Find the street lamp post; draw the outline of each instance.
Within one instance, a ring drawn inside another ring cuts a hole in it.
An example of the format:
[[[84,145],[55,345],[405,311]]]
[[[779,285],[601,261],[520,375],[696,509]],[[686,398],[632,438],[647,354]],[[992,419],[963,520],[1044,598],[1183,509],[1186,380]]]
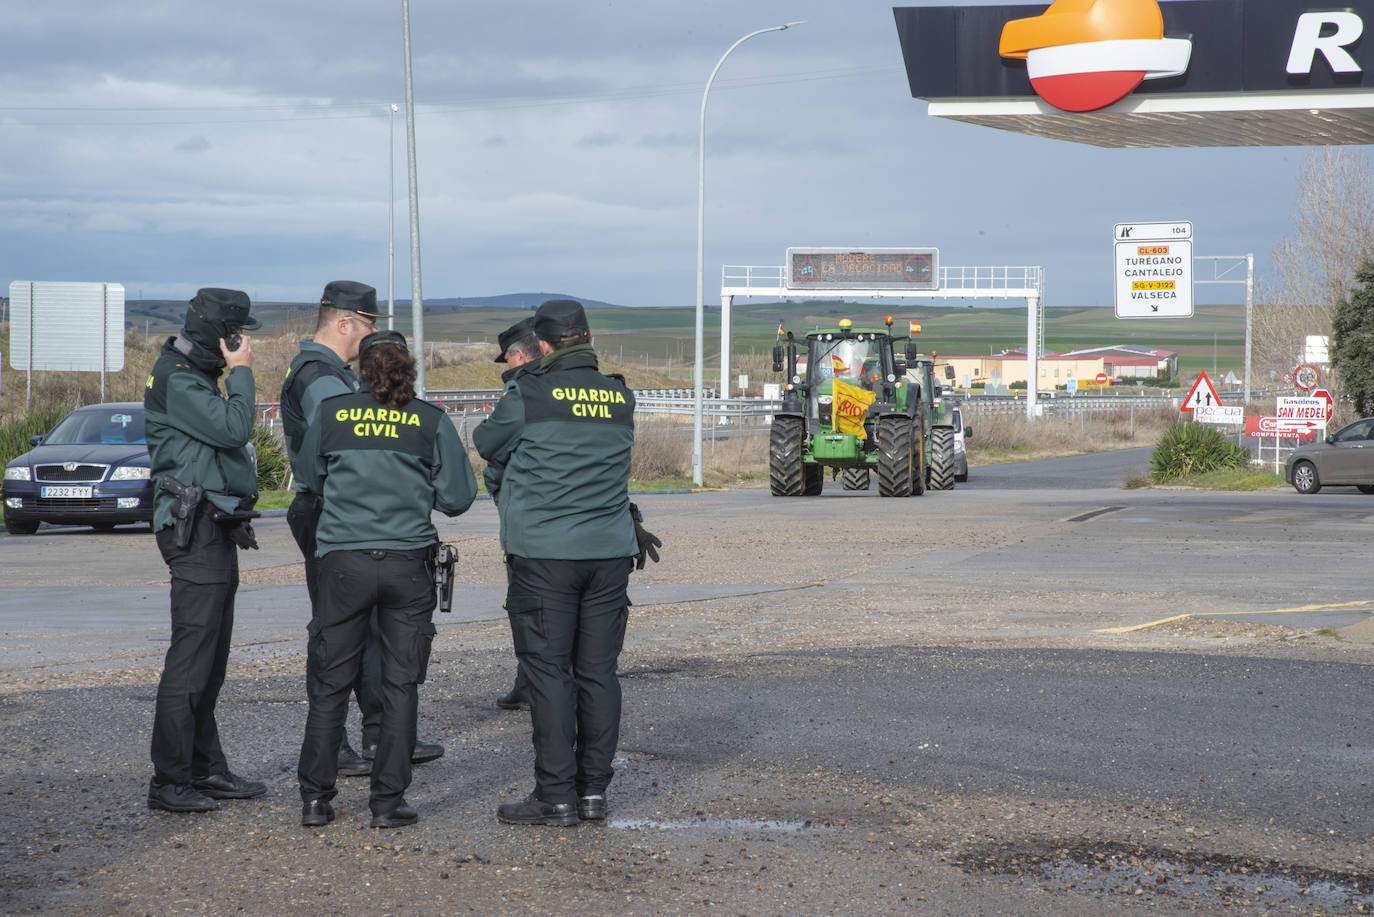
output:
[[[402,0],[402,10],[404,41],[404,55],[408,172],[410,228],[412,316],[412,351],[416,357],[417,375],[415,386],[417,395],[423,399],[426,391],[423,314],[423,297],[421,285],[421,270],[416,156],[409,6],[409,0]]]
[[[388,330],[394,330],[394,196],[394,117],[398,110],[398,106],[392,103],[389,110],[389,215],[388,248],[388,317],[387,326]]]
[[[698,168],[697,273],[695,323],[696,354],[695,361],[694,419],[693,430],[693,481],[698,486],[703,485],[704,340],[704,252],[705,130],[707,104],[712,83],[725,61],[736,48],[749,39],[768,32],[785,30],[804,23],[803,20],[757,30],[741,37],[722,55],[709,77],[704,88],[700,112]],[[728,387],[728,380],[722,379],[722,385]]]

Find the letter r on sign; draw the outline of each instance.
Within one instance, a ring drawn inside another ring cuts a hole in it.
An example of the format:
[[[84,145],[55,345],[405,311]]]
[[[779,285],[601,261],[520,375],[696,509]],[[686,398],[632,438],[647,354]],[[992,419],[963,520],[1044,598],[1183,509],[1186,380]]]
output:
[[[1316,53],[1320,52],[1334,73],[1360,73],[1362,68],[1346,48],[1360,39],[1365,24],[1357,13],[1346,11],[1303,13],[1298,20],[1287,66],[1288,74],[1310,74],[1314,66]],[[1322,36],[1322,30],[1328,25],[1336,27],[1333,34]]]

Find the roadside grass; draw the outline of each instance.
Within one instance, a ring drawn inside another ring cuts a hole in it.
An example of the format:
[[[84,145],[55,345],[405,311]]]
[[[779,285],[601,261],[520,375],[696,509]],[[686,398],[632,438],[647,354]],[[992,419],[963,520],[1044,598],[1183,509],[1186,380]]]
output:
[[[1131,476],[1122,482],[1123,489],[1137,489],[1157,486],[1190,488],[1204,490],[1248,492],[1286,486],[1282,475],[1256,470],[1252,467],[1217,471],[1189,476],[1164,482],[1157,482],[1149,475]]]
[[[1282,475],[1246,468],[1215,471],[1195,476],[1173,483],[1178,483],[1202,489],[1225,491],[1253,491],[1285,486],[1285,482]]]
[[[255,509],[259,511],[270,510],[284,510],[288,508],[294,497],[294,490],[268,490],[261,491]]]

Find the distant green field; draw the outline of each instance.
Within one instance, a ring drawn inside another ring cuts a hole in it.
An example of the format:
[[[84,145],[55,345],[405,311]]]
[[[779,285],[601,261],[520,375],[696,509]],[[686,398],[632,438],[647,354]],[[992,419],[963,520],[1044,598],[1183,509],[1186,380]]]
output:
[[[900,333],[911,319],[922,322],[921,350],[949,355],[982,355],[1026,346],[1026,313],[1024,308],[968,308],[922,305],[911,307],[825,302],[737,304],[733,310],[734,354],[767,354],[775,343],[779,323],[800,336],[815,328],[833,326],[842,316],[864,325],[881,325],[889,307]],[[1045,309],[1044,341],[1048,350],[1060,352],[1118,344],[1148,345],[1178,352],[1181,373],[1243,371],[1244,310],[1242,305],[1198,305],[1193,319],[1117,320],[1109,307],[1061,307]],[[625,361],[645,360],[650,366],[679,365],[692,362],[696,311],[690,307],[594,308],[587,311],[600,349]],[[426,339],[434,341],[494,341],[497,334],[512,323],[531,314],[527,309],[473,306],[426,307]],[[313,304],[255,303],[254,311],[266,324],[265,333],[308,333],[313,326]],[[179,325],[185,303],[142,301],[129,303],[128,328],[165,333]],[[708,364],[719,360],[720,306],[705,307],[705,359]],[[410,332],[409,306],[397,306],[396,328]]]

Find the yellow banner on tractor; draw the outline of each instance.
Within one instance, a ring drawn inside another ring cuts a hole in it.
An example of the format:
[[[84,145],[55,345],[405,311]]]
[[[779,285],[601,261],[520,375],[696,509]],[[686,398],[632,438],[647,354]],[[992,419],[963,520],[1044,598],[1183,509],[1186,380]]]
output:
[[[834,428],[837,432],[855,435],[860,440],[866,439],[864,423],[868,406],[874,402],[877,394],[846,383],[834,378],[833,387]]]

